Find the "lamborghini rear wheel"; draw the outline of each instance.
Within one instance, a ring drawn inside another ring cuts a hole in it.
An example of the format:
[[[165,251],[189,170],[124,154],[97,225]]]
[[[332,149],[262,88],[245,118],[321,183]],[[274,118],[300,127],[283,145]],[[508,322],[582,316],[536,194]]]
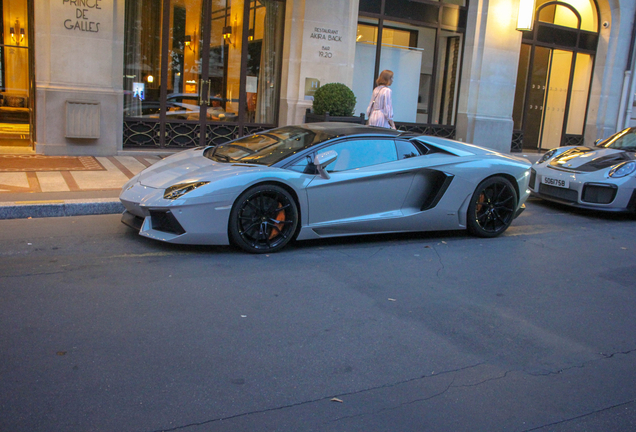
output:
[[[515,189],[511,182],[505,178],[500,176],[496,176],[487,179],[480,183],[473,194],[468,210],[467,223],[469,231],[475,235],[481,237],[495,237],[503,233],[509,226],[514,218],[517,205],[517,194]]]
[[[236,201],[231,212],[229,224],[229,233],[232,243],[250,253],[270,253],[280,250],[293,238],[298,222],[298,210],[294,199],[284,188],[274,185],[259,185],[245,191]]]

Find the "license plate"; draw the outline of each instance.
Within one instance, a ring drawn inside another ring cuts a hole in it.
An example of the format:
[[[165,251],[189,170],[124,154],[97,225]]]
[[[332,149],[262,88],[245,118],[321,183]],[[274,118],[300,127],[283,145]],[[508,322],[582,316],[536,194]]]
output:
[[[563,188],[569,188],[569,181],[567,180],[557,179],[543,176],[542,179],[542,183],[548,185]]]

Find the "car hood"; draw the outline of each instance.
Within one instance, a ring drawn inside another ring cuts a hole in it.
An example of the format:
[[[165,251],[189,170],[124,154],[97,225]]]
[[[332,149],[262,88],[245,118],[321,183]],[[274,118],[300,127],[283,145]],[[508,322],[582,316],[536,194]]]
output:
[[[635,159],[635,153],[616,149],[591,149],[587,147],[575,147],[555,157],[550,163],[551,167],[568,169],[586,172],[593,172],[606,169],[622,162]]]
[[[165,159],[140,172],[139,181],[142,185],[153,188],[160,189],[166,188],[176,184],[189,182],[218,180],[225,177],[234,176],[240,173],[244,173],[251,169],[258,169],[269,168],[265,166],[235,163],[222,163],[211,160],[203,156],[203,149],[196,149],[181,152]]]

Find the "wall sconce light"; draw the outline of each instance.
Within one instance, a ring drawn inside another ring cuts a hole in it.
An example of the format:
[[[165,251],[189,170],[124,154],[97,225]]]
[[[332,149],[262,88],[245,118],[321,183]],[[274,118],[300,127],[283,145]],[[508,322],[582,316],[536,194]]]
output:
[[[154,77],[152,75],[148,75],[147,78],[147,82],[149,83],[153,83],[154,81]]]
[[[193,53],[195,50],[192,45],[193,36],[189,35],[185,35],[184,39],[184,43],[186,47],[190,48],[190,49]],[[196,32],[194,37],[195,39],[196,37]]]
[[[248,41],[253,41],[254,39],[254,29],[249,29],[248,34]]]
[[[23,41],[25,36],[25,32],[24,28],[21,28],[20,31],[20,42],[22,42]]]
[[[15,39],[15,31],[14,27],[10,27],[10,33],[11,39],[13,42],[17,41]]]
[[[516,29],[520,31],[532,31],[533,27],[534,19],[535,4],[535,0],[520,0],[519,5],[518,20]]]
[[[223,39],[228,43],[231,43],[232,27],[228,25],[229,26],[224,26],[222,30]]]

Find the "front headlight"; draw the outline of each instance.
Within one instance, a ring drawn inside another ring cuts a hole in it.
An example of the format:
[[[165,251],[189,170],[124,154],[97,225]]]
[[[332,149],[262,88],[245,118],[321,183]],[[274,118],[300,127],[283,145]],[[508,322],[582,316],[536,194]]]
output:
[[[615,178],[619,178],[624,177],[633,173],[636,169],[636,161],[628,161],[617,165],[612,168],[609,173],[609,177]]]
[[[170,187],[166,189],[164,193],[163,198],[172,200],[176,199],[193,190],[201,186],[208,184],[209,182],[205,181],[203,182],[193,182],[177,184]]]
[[[540,164],[545,162],[552,158],[557,151],[557,149],[552,149],[545,153],[536,163],[536,164]]]

